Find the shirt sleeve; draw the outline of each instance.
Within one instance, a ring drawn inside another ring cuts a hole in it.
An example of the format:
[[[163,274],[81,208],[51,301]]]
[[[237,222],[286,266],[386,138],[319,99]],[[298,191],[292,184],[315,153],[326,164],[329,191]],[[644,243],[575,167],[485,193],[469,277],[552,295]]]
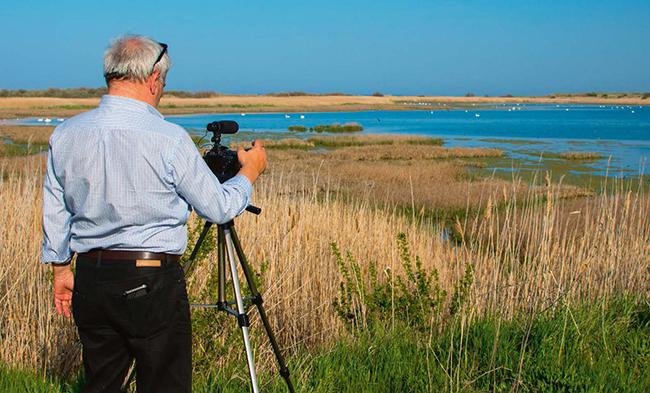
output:
[[[188,134],[184,133],[170,158],[171,177],[178,193],[184,199],[194,208],[199,216],[211,222],[218,224],[226,223],[242,213],[251,201],[252,185],[248,178],[242,175],[237,175],[221,184],[202,158]]]
[[[50,144],[47,159],[47,167],[44,181],[42,211],[43,241],[42,245],[41,260],[42,263],[65,263],[70,259],[72,254],[69,245],[71,230],[71,220],[72,214],[67,208],[64,198],[64,190],[55,174],[53,160],[52,144]]]

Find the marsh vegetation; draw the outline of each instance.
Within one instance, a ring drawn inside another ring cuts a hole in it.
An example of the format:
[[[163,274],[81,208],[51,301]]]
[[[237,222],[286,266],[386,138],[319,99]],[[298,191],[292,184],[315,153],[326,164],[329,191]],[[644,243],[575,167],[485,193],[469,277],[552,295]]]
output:
[[[269,142],[270,167],[256,188],[254,202],[264,210],[260,216],[243,214],[236,222],[244,248],[255,268],[268,311],[300,391],[493,391],[618,390],[648,388],[650,331],[648,274],[650,267],[650,198],[640,182],[605,181],[597,192],[563,184],[549,174],[539,173],[527,182],[514,175],[508,180],[468,173],[466,169],[501,154],[491,149],[449,149],[423,138],[349,137],[318,136],[308,140]],[[4,294],[0,307],[0,376],[10,391],[20,391],[20,386],[46,386],[40,391],[74,391],[80,365],[80,348],[72,323],[56,316],[52,305],[49,269],[40,265],[42,156],[4,157],[0,163],[0,292]],[[193,312],[196,391],[244,391],[247,378],[238,330],[232,319],[206,310]],[[207,241],[200,262],[188,282],[191,299],[206,301],[215,293],[213,242]],[[252,312],[254,341],[264,391],[284,391],[258,321]],[[197,237],[202,224],[194,215],[189,222],[191,244]]]

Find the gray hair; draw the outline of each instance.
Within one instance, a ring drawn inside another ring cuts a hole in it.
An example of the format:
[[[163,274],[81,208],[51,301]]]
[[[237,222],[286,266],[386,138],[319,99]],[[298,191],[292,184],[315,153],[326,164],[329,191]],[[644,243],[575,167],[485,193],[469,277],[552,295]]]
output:
[[[154,72],[159,70],[161,80],[164,82],[171,63],[168,52],[154,65],[163,48],[159,43],[147,37],[138,35],[126,35],[113,41],[110,46],[106,49],[104,56],[104,77],[107,83],[112,80],[128,80],[138,82],[142,82]]]

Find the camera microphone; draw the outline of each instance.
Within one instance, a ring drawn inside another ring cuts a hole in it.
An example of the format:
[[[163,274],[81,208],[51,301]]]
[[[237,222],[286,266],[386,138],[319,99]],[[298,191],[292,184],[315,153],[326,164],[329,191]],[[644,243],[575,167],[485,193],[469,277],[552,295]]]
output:
[[[235,134],[239,130],[239,126],[237,122],[228,120],[221,121],[215,121],[207,124],[207,131],[222,134]]]

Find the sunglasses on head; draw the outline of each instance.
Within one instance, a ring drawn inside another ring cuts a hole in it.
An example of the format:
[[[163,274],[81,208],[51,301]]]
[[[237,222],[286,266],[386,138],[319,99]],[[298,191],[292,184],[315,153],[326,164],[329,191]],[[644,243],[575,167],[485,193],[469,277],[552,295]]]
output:
[[[163,57],[167,52],[168,45],[164,43],[158,43],[162,48],[162,49],[159,55],[153,65],[151,73],[153,73],[155,69],[155,66],[160,62]]]

